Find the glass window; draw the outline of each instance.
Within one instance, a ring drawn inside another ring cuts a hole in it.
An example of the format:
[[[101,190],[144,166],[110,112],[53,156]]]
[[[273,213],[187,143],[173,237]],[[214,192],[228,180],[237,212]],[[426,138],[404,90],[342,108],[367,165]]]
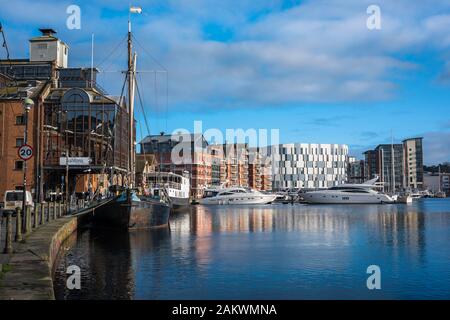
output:
[[[15,170],[22,170],[23,168],[23,161],[16,161],[15,164]]]
[[[16,147],[19,147],[23,145],[24,143],[24,138],[16,138]]]
[[[24,117],[25,119],[24,115],[18,115],[20,116],[16,116],[16,125],[23,125],[25,124]]]

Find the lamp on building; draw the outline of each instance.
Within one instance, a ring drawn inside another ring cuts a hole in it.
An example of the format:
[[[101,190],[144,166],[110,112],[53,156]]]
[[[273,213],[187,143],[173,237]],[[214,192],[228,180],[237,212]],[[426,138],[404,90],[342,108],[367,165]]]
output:
[[[25,221],[26,215],[26,198],[27,176],[27,161],[23,161],[23,188],[22,211],[22,230],[26,231],[25,230],[25,223],[29,223]],[[34,101],[30,98],[26,98],[23,100],[24,116],[25,127],[24,134],[24,144],[25,146],[28,142],[28,116],[29,112],[34,105]]]

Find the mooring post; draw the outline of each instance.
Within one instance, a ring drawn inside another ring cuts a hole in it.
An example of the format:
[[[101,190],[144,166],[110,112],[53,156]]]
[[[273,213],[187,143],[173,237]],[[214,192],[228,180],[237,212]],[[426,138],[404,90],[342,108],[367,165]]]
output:
[[[6,230],[5,247],[3,252],[6,254],[10,254],[13,253],[12,240],[12,232],[13,234],[12,225],[12,215],[10,211],[7,212],[6,223]]]
[[[23,211],[19,208],[16,208],[16,230],[15,241],[22,241],[22,222],[21,211]]]

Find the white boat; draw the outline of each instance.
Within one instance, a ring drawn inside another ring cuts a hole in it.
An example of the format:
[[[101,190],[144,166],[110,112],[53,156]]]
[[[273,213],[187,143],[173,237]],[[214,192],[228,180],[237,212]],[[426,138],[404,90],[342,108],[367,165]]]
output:
[[[164,188],[170,200],[171,207],[173,211],[184,209],[189,206],[190,194],[190,184],[188,175],[188,171],[181,175],[170,172],[152,172],[150,173],[146,173],[144,174],[146,186],[152,194],[158,194],[158,191],[162,188]]]
[[[398,195],[396,202],[398,203],[402,203],[409,204],[413,202],[413,197],[412,199],[411,195],[407,194],[401,194],[403,195]]]
[[[344,184],[324,190],[306,192],[303,196],[304,200],[308,203],[315,204],[372,204],[393,203],[394,199],[388,195],[379,192],[374,189],[379,187],[375,183],[378,179],[378,177],[361,184]]]
[[[238,205],[247,204],[265,204],[272,203],[278,195],[274,194],[266,194],[252,189],[241,187],[233,187],[229,188],[211,188],[205,189],[203,198],[199,199],[199,203],[209,205],[209,204],[222,205],[230,205],[234,204]]]
[[[436,198],[446,198],[446,193],[442,191],[438,191],[434,196]]]

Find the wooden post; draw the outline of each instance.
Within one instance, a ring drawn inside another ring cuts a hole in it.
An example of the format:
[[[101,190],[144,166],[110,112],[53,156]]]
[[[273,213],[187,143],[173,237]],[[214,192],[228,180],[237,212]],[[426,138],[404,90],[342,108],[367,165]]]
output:
[[[22,241],[22,223],[21,212],[22,210],[20,208],[16,208],[16,230],[15,241]]]
[[[3,252],[6,254],[10,254],[13,253],[12,240],[12,232],[13,234],[12,225],[12,215],[10,211],[8,211],[7,215],[6,226],[6,230],[5,247]]]

